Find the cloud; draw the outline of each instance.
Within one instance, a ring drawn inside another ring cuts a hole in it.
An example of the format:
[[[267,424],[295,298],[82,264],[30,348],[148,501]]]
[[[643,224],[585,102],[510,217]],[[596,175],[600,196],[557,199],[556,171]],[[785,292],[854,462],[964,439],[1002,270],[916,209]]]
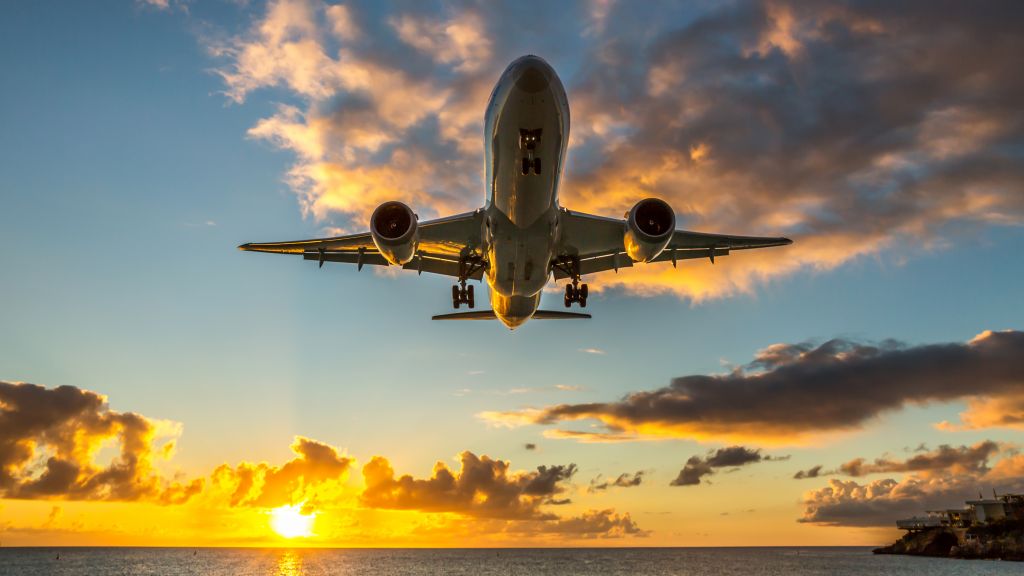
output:
[[[168,504],[186,501],[203,488],[201,479],[184,484],[164,478],[154,467],[154,461],[173,453],[174,441],[180,433],[180,426],[170,422],[151,420],[135,413],[110,411],[105,396],[71,386],[50,388],[28,383],[0,381],[0,497],[16,499],[42,499],[148,501]],[[95,462],[99,451],[110,443],[117,453],[105,466]]]
[[[572,439],[582,443],[617,443],[634,441],[640,439],[640,436],[617,432],[596,432],[554,429],[544,430],[543,437],[553,439]],[[486,420],[503,419],[505,413],[486,412],[480,415]]]
[[[1014,393],[1010,393],[996,397],[977,397],[969,399],[967,403],[967,410],[960,413],[961,424],[955,424],[944,421],[937,424],[938,429],[949,431],[973,430],[996,427],[1020,430],[1024,430],[1024,391]]]
[[[537,527],[532,527],[531,531],[572,537],[599,538],[646,537],[650,532],[639,528],[637,524],[632,520],[629,514],[618,514],[612,509],[588,511],[579,516],[559,519],[553,522],[544,523]]]
[[[136,4],[147,6],[161,10],[166,10],[170,8],[170,0],[136,0]]]
[[[801,470],[795,473],[793,477],[795,479],[804,479],[817,478],[822,472],[823,465],[816,465],[807,470]]]
[[[732,446],[709,451],[705,457],[693,456],[689,458],[677,476],[669,485],[674,486],[684,486],[699,485],[704,477],[714,474],[717,468],[732,467],[738,467],[762,461],[781,460],[788,459],[788,456],[782,457],[775,457],[767,455],[762,455],[760,449],[753,449],[741,446]]]
[[[649,533],[639,529],[628,514],[620,515],[611,510],[588,511],[577,517],[562,517],[544,510],[541,506],[569,504],[571,500],[557,497],[568,490],[567,483],[577,471],[575,464],[537,467],[533,472],[511,472],[510,463],[465,451],[459,455],[461,469],[455,472],[442,462],[437,462],[430,478],[418,479],[406,474],[397,478],[389,460],[379,456],[372,458],[363,468],[365,486],[359,502],[369,508],[456,514],[483,522],[503,521],[502,525],[490,525],[491,531],[525,532],[589,538],[595,537],[614,538],[629,536],[645,536]]]
[[[510,412],[484,412],[479,417],[493,423],[511,426],[534,424],[548,425],[572,420],[596,420],[607,430],[594,437],[604,441],[641,438],[752,439],[763,442],[800,442],[822,433],[858,429],[880,415],[914,405],[969,399],[1002,399],[1019,396],[1024,385],[1024,333],[1010,330],[1001,332],[986,331],[967,342],[908,346],[890,340],[876,345],[837,339],[821,344],[774,345],[758,355],[752,364],[724,375],[694,375],[675,378],[667,388],[631,393],[618,402],[567,404]],[[545,436],[588,438],[587,433],[548,430]]]
[[[953,447],[948,445],[941,445],[936,450],[916,455],[903,461],[886,458],[878,458],[869,463],[862,458],[853,459],[839,466],[838,472],[854,477],[880,473],[946,471],[956,474],[978,474],[986,472],[989,458],[1000,451],[999,444],[987,439],[972,446]]]
[[[404,475],[396,479],[392,466],[386,458],[375,456],[362,468],[366,487],[361,497],[362,505],[373,508],[449,512],[484,518],[554,520],[554,515],[542,512],[539,508],[545,501],[564,492],[565,488],[562,483],[570,479],[576,470],[575,465],[541,466],[532,472],[510,472],[510,463],[465,451],[459,454],[461,469],[456,473],[442,462],[436,463],[431,478],[418,480],[409,475]]]
[[[638,471],[633,474],[623,473],[613,480],[606,479],[602,480],[600,476],[593,479],[590,483],[589,492],[599,491],[603,491],[613,487],[627,488],[640,486],[645,472],[643,471]]]
[[[829,475],[842,475],[857,477],[874,474],[912,472],[919,473],[922,477],[937,474],[970,474],[979,475],[989,472],[988,462],[993,456],[1011,449],[990,440],[985,440],[970,446],[963,445],[959,446],[941,445],[934,450],[928,450],[924,443],[914,449],[915,455],[904,460],[895,460],[887,456],[868,461],[866,458],[858,457],[841,464],[835,470],[823,470],[823,465],[817,465],[805,471],[798,471],[792,478],[797,479],[806,479]]]
[[[290,447],[296,457],[277,467],[266,463],[255,464],[244,462],[233,467],[225,464],[214,470],[212,477],[214,482],[230,491],[230,505],[270,508],[286,505],[303,504],[310,508],[316,507],[317,503],[334,500],[341,494],[348,473],[355,462],[353,458],[340,455],[335,447],[298,435]]]
[[[596,348],[583,348],[578,351],[589,354],[598,355],[605,355],[606,351]]]
[[[482,20],[480,15],[468,10],[460,10],[458,14],[445,21],[424,17],[418,18],[406,13],[389,19],[389,23],[401,41],[415,48],[440,64],[453,65],[456,72],[472,72],[480,69],[490,59],[492,46],[487,23]]]
[[[1003,448],[991,441],[983,441],[969,447],[941,446],[934,450],[899,462],[884,457],[867,464],[864,459],[856,459],[841,466],[831,474],[861,475],[883,473],[907,473],[902,479],[884,478],[861,484],[854,480],[830,479],[827,486],[805,493],[803,502],[805,510],[800,522],[838,526],[891,526],[896,519],[920,514],[928,510],[962,507],[965,500],[974,498],[984,489],[1015,492],[1024,491],[1024,458],[1013,449]],[[1001,456],[990,468],[988,460]]]

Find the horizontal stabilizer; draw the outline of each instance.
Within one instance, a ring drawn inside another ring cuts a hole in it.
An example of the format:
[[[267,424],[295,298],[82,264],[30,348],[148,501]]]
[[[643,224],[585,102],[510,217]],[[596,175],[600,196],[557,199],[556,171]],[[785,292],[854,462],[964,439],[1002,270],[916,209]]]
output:
[[[495,320],[496,316],[493,310],[483,310],[479,311],[473,311],[452,313],[432,316],[432,320]],[[550,310],[538,310],[533,314],[532,319],[587,319],[592,318],[590,314]]]
[[[481,311],[473,311],[453,313],[432,316],[432,320],[493,320],[497,318],[493,310],[483,310]]]

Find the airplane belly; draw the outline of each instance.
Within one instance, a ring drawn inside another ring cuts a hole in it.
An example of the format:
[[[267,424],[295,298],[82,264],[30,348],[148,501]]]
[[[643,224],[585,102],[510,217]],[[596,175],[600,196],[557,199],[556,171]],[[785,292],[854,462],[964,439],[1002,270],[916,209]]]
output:
[[[488,215],[488,226],[492,229],[486,256],[488,261],[487,280],[493,291],[506,296],[531,296],[540,292],[549,280],[549,268],[553,255],[555,239],[552,235],[556,214],[554,210],[543,212],[530,227],[524,229],[517,226],[496,209]]]

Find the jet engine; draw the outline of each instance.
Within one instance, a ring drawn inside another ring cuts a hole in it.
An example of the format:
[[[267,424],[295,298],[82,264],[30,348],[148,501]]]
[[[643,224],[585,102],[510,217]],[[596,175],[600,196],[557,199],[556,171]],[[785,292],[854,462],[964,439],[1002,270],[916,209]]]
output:
[[[626,215],[626,228],[624,236],[624,247],[626,252],[634,262],[649,262],[659,255],[665,248],[671,239],[675,228],[675,218],[674,211],[665,201],[655,198],[650,198],[639,201]]]
[[[403,203],[395,201],[390,201],[382,204],[375,209],[370,218],[370,232],[374,243],[380,253],[392,264],[400,266],[412,260],[418,245],[417,217],[408,206]]]

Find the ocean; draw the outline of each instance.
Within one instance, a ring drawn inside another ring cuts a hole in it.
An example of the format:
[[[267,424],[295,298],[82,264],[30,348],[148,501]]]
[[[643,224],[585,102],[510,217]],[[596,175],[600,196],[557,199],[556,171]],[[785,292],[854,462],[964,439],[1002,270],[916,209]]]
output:
[[[0,548],[0,575],[39,576],[87,575],[92,576],[180,575],[241,576],[412,575],[450,574],[455,575],[653,575],[720,576],[743,575],[927,576],[1024,574],[1023,563],[940,559],[898,556],[874,556],[868,548],[684,548],[614,549],[299,549],[131,548]]]

